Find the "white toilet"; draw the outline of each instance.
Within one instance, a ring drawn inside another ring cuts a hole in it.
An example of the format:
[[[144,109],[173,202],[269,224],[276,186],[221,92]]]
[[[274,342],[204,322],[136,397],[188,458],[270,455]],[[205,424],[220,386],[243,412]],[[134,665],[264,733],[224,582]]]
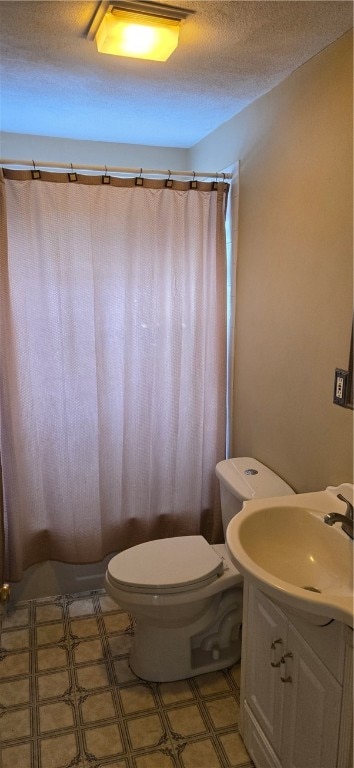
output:
[[[197,535],[154,540],[130,548],[113,557],[108,564],[105,581],[106,590],[117,604],[136,618],[136,627],[129,664],[137,676],[148,681],[164,682],[181,679],[229,666],[240,659],[242,611],[242,577],[230,560],[225,544],[210,545],[203,537]],[[241,510],[244,500],[293,494],[294,490],[267,467],[252,458],[234,458],[217,463],[216,472],[219,479],[224,533],[231,518]]]

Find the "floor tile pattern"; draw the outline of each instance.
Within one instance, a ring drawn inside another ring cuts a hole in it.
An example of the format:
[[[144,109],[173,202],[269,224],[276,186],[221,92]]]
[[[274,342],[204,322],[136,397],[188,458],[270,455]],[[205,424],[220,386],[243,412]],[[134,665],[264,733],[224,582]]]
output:
[[[238,732],[240,665],[225,670],[170,683],[146,683],[137,678],[129,667],[129,651],[134,635],[134,623],[130,616],[119,609],[102,589],[94,592],[59,596],[20,603],[10,609],[2,621],[0,657],[0,725],[2,768],[159,768],[254,768]]]

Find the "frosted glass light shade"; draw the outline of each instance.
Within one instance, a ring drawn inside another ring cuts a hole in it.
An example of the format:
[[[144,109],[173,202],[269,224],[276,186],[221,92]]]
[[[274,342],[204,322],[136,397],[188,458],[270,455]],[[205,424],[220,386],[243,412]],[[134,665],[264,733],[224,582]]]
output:
[[[178,45],[179,29],[179,21],[145,15],[143,14],[116,10],[112,12],[108,12],[104,17],[96,34],[96,40],[97,48],[100,53],[159,61],[166,61]]]

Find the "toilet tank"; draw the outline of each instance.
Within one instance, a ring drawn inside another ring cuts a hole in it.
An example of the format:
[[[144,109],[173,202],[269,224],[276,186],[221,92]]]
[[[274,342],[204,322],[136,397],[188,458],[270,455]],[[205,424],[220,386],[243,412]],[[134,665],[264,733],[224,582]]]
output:
[[[275,473],[270,469],[257,460],[247,457],[227,459],[218,463],[215,471],[220,483],[220,490],[224,535],[230,521],[241,509],[245,501],[254,499],[290,495],[294,494],[294,490]]]

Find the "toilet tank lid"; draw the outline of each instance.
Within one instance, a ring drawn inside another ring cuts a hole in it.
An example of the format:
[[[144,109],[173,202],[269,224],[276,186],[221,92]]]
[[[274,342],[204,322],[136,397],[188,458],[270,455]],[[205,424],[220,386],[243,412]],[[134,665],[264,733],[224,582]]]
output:
[[[238,498],[245,501],[250,499],[275,497],[294,494],[293,489],[275,473],[263,464],[255,459],[248,457],[239,457],[221,461],[216,466],[216,472],[217,476],[227,489]]]
[[[192,536],[177,537],[155,540],[140,544],[126,550],[113,557],[108,566],[110,577],[119,584],[132,588],[166,590],[204,582],[208,579],[212,580],[219,574],[223,573],[223,560],[201,535]]]

